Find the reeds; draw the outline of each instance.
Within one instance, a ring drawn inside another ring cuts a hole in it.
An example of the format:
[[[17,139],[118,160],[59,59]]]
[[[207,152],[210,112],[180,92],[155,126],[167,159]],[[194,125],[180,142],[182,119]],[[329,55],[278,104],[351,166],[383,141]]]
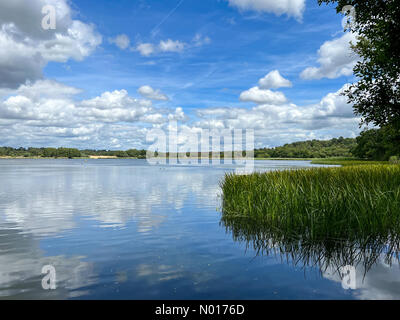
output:
[[[257,253],[267,254],[271,251],[281,254],[296,264],[317,265],[323,270],[332,265],[338,268],[347,264],[354,265],[362,263],[367,271],[383,253],[388,261],[399,253],[400,244],[400,166],[392,165],[364,165],[339,168],[324,168],[280,171],[242,175],[227,174],[221,184],[223,195],[221,223],[232,233],[235,241],[243,241],[254,248]]]
[[[338,168],[324,168],[278,171],[241,176],[232,174],[227,174],[221,184],[223,195],[222,211],[224,218],[247,218],[255,221],[270,228],[278,229],[286,235],[291,234],[310,240],[327,239],[344,239],[351,240],[360,237],[372,237],[393,234],[400,234],[400,166],[394,165],[366,165]]]

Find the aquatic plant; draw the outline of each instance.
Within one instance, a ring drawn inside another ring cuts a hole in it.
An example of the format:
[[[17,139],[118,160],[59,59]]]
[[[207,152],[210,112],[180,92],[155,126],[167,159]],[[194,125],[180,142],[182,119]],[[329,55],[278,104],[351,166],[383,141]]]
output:
[[[227,174],[221,183],[222,193],[222,212],[224,218],[247,218],[271,229],[279,229],[284,235],[295,235],[307,240],[344,239],[351,241],[363,237],[369,237],[373,238],[400,234],[400,166],[394,165],[367,165],[338,168],[322,168],[276,171],[265,173],[256,173],[249,175],[241,175]]]

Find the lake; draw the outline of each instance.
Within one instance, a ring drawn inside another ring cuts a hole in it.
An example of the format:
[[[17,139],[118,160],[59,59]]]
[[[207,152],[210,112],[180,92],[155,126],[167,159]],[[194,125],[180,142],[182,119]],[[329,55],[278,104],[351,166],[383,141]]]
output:
[[[341,277],[334,266],[320,267],[306,263],[303,255],[298,259],[297,253],[274,250],[260,253],[252,243],[239,240],[221,221],[221,197],[219,183],[226,172],[233,172],[235,166],[151,166],[144,160],[52,160],[2,159],[0,166],[0,298],[45,299],[400,299],[400,270],[398,261],[378,256],[367,271],[361,262],[355,267],[355,289],[344,289]],[[307,161],[256,161],[256,171],[264,171],[313,166]],[[55,267],[56,290],[45,290],[42,285],[44,266]]]

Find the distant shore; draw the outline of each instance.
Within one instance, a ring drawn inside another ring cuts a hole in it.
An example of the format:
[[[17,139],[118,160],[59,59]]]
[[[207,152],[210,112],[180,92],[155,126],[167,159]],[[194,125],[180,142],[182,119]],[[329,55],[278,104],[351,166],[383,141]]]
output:
[[[74,157],[70,158],[66,157],[35,157],[31,156],[27,157],[19,156],[0,156],[0,159],[140,159],[142,158],[128,157],[106,156],[96,156]],[[254,160],[266,160],[295,161],[311,161],[316,159],[310,158],[254,158]],[[186,159],[197,159],[201,160],[204,159],[208,159],[205,157],[198,158],[194,157],[189,157]],[[225,158],[226,159],[235,160],[235,158]],[[166,157],[157,157],[160,159],[164,159]],[[224,158],[219,158],[221,159],[219,160],[224,160]],[[207,158],[211,160],[213,159],[211,158]],[[241,159],[238,160],[242,160],[242,157]]]
[[[55,159],[138,159],[140,158],[128,157],[120,158],[112,156],[98,156],[78,157],[74,157],[70,158],[66,157],[31,157],[33,156],[28,157],[16,156],[17,157],[5,156],[0,156],[0,159],[48,159],[52,160],[51,159],[57,160]]]
[[[312,164],[321,165],[335,165],[348,166],[352,165],[375,164],[389,164],[389,161],[375,161],[365,160],[354,158],[347,158],[334,157],[330,158],[254,158],[255,161],[311,161]],[[66,160],[71,159],[99,160],[129,160],[127,159],[136,160],[146,160],[142,158],[132,157],[103,156],[89,155],[91,156],[79,157],[70,157],[72,158],[64,157],[28,157],[14,156],[16,157],[8,156],[0,156],[0,160],[3,159],[46,159],[51,160],[62,159]],[[197,158],[199,160],[203,160],[208,158]],[[228,160],[236,160],[231,158],[225,158]],[[159,159],[169,159],[167,158],[159,157]],[[188,158],[192,160],[196,158],[192,158]],[[224,161],[224,158],[219,159]],[[213,160],[210,157],[209,160]]]

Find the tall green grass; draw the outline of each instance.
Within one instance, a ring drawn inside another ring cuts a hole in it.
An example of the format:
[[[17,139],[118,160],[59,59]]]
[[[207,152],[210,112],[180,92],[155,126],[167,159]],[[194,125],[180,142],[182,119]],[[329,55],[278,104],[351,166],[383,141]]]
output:
[[[221,184],[223,195],[222,210],[224,219],[247,218],[272,229],[281,230],[282,234],[294,236],[309,240],[330,239],[344,239],[348,240],[394,234],[400,234],[400,166],[394,165],[366,165],[337,168],[324,168],[278,171],[266,173],[255,173],[251,175],[241,175],[227,174]]]
[[[366,271],[384,254],[388,264],[400,251],[400,166],[392,165],[365,165],[336,168],[324,168],[278,171],[248,175],[227,174],[221,184],[223,194],[221,222],[233,236],[234,240],[245,242],[259,253],[269,253],[273,251],[290,260],[296,265],[311,266],[318,265],[322,271],[331,265],[338,269],[342,266],[363,264]]]

